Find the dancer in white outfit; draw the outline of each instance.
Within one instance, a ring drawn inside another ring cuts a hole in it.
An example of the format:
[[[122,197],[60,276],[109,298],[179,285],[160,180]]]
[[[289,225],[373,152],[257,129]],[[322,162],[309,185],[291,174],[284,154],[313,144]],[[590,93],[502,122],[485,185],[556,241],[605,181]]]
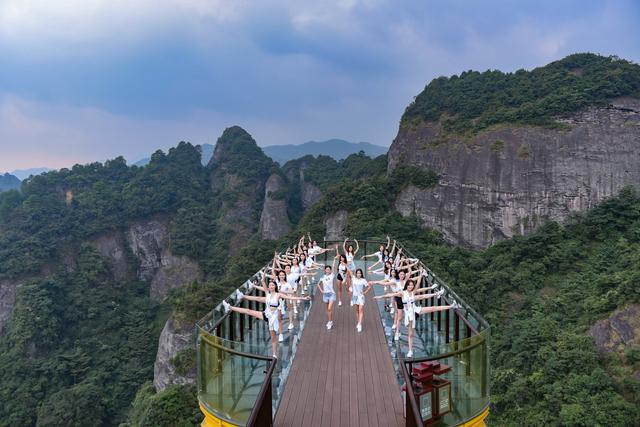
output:
[[[407,280],[403,290],[398,292],[394,292],[374,297],[375,299],[379,299],[389,297],[398,297],[402,298],[404,309],[404,324],[408,329],[408,348],[407,357],[413,357],[413,334],[415,327],[415,322],[417,315],[459,308],[459,305],[455,302],[451,305],[444,306],[422,307],[416,305],[414,302],[434,297],[439,299],[444,292],[443,290],[430,294],[422,294],[434,287],[415,289],[415,282],[412,280]]]
[[[239,291],[236,292],[239,302],[244,299],[260,302],[266,304],[265,311],[250,310],[252,309],[232,306],[224,300],[222,304],[226,312],[233,311],[251,316],[263,320],[268,323],[271,336],[271,341],[273,357],[277,359],[277,352],[278,340],[276,340],[276,333],[280,330],[278,311],[281,299],[288,300],[309,300],[309,297],[298,297],[292,296],[278,292],[278,288],[275,282],[270,280],[267,288],[265,284],[265,275],[263,271],[262,278],[262,284],[264,292],[266,293],[266,297],[246,296]]]
[[[351,297],[352,304],[355,308],[357,323],[356,330],[361,333],[362,330],[362,323],[364,315],[365,296],[372,288],[364,277],[362,269],[357,269],[354,274],[347,268],[347,274],[350,278],[352,289],[352,299]]]
[[[337,260],[340,255],[335,255],[332,266],[326,265],[325,268],[323,277],[319,280],[318,287],[322,293],[323,301],[327,307],[327,313],[328,321],[326,325],[327,330],[331,329],[333,325],[333,306],[336,299],[333,282],[334,280],[334,276],[333,272],[335,269]]]

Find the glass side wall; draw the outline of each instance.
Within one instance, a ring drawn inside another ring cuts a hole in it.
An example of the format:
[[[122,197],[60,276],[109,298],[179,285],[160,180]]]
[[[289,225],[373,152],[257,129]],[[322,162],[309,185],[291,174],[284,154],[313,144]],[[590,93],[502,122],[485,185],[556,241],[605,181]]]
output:
[[[212,414],[232,425],[245,425],[254,407],[271,361],[271,342],[267,324],[263,321],[236,313],[225,316],[220,303],[207,317],[198,322],[197,330],[198,380],[198,395],[200,403]],[[425,360],[434,360],[452,369],[439,376],[450,383],[451,397],[451,411],[441,419],[441,425],[458,425],[479,415],[489,404],[489,378],[488,349],[489,327],[483,319],[430,270],[420,263],[429,274],[425,284],[437,283],[446,292],[440,301],[433,299],[421,302],[425,305],[448,304],[455,300],[462,305],[461,309],[420,316],[415,329],[413,365]],[[288,317],[283,318],[285,341],[279,343],[278,360],[272,378],[273,414],[277,409],[296,350],[312,305],[310,301],[300,303],[293,330],[287,331]],[[377,301],[391,357],[401,384],[405,383],[399,370],[407,348],[406,328],[402,328],[403,333],[399,341],[393,341],[392,318],[384,309],[384,301]],[[359,261],[361,255],[375,253],[382,241],[360,241],[357,265],[364,270],[368,280],[381,279],[365,269],[376,261]],[[239,288],[244,294],[256,294],[249,291],[249,282],[258,283],[259,271]],[[240,306],[260,311],[264,310],[264,305],[254,302],[242,301]],[[331,264],[334,252],[318,256],[317,262]],[[327,241],[320,243],[325,247],[332,247],[338,244],[342,253],[342,241]],[[308,287],[307,294],[313,295],[317,281],[313,280]],[[236,304],[235,291],[226,298],[229,303]],[[385,293],[383,287],[375,287],[375,294]],[[414,256],[402,249],[409,258]]]
[[[424,268],[428,273],[422,286],[437,284],[446,291],[440,300],[433,298],[421,301],[419,305],[425,306],[448,305],[455,301],[462,305],[460,309],[419,315],[414,332],[413,358],[417,362],[409,364],[408,368],[422,361],[435,361],[443,365],[446,371],[438,376],[451,391],[451,410],[440,419],[440,425],[445,426],[459,425],[480,415],[489,405],[489,345],[490,328],[483,319],[439,278],[421,262],[414,268]],[[394,340],[393,318],[385,309],[385,301],[379,299],[378,306],[389,350],[396,372],[399,383],[404,385],[404,379],[400,369],[408,348],[407,329],[402,327],[399,341]],[[361,250],[357,255],[375,253],[382,242],[367,241],[360,243]],[[368,280],[378,280],[382,278],[367,271],[367,267],[374,263],[375,261],[356,261],[357,267],[363,268]],[[377,285],[374,289],[374,295],[381,295],[388,291]],[[325,248],[337,244],[342,248],[342,242],[325,242]],[[403,248],[404,253],[410,258],[417,258]]]
[[[271,362],[272,349],[270,333],[266,322],[252,317],[233,312],[225,315],[221,302],[209,315],[199,321],[197,325],[198,387],[198,399],[207,411],[228,423],[241,426],[246,424],[266,377],[266,372]],[[297,307],[299,314],[287,313],[283,319],[283,328],[284,342],[280,342],[278,348],[278,360],[271,378],[272,388],[272,406],[274,414],[277,408],[303,331],[312,305],[312,301],[300,301]],[[259,311],[264,311],[264,304],[244,300],[237,304],[234,290],[225,300],[231,304]],[[258,284],[259,272],[237,289],[247,295],[265,295],[249,289],[249,285],[252,281]],[[287,330],[289,314],[293,315],[294,329]],[[315,282],[309,284],[306,294],[313,295]]]

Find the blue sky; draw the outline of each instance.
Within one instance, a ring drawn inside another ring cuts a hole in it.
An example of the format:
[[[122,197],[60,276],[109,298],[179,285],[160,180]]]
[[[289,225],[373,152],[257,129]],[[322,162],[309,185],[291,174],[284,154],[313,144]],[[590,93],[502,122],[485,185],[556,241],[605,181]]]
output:
[[[39,166],[61,167],[123,155],[131,162],[184,140],[196,143],[214,143],[225,127],[237,124],[248,130],[261,146],[337,138],[388,145],[393,141],[403,109],[433,77],[469,70],[534,68],[575,52],[590,51],[640,62],[640,1],[548,1],[306,0],[251,1],[239,0],[60,0],[53,2],[37,0],[1,0],[0,9],[0,171]]]

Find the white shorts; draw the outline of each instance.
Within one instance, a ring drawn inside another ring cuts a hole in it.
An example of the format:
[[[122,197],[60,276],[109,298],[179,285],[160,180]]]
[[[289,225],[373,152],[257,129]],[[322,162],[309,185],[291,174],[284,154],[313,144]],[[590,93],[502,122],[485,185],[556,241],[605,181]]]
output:
[[[357,305],[364,306],[365,303],[365,299],[364,295],[352,295],[352,301],[354,305]]]

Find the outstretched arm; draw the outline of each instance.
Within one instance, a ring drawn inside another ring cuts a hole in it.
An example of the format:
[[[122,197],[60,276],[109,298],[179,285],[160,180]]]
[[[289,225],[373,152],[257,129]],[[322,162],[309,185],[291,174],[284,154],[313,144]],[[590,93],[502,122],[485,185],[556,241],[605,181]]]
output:
[[[355,255],[358,251],[359,249],[359,245],[358,241],[354,239],[356,246],[355,250],[354,251],[354,257]]]
[[[373,297],[375,298],[373,299],[381,299],[385,298],[396,297],[401,296],[401,292],[394,292],[393,293],[389,293],[382,295]]]
[[[385,248],[388,250],[390,245],[390,237],[389,235],[385,236],[387,237],[387,243]],[[395,241],[394,242],[395,244]]]
[[[311,300],[311,297],[309,296],[299,297],[291,295],[284,294],[282,293],[278,293],[279,297],[284,299],[287,300],[293,301],[300,300],[307,300],[305,301]]]
[[[345,254],[347,251],[346,244],[348,239],[346,237],[343,243],[343,250]]]

